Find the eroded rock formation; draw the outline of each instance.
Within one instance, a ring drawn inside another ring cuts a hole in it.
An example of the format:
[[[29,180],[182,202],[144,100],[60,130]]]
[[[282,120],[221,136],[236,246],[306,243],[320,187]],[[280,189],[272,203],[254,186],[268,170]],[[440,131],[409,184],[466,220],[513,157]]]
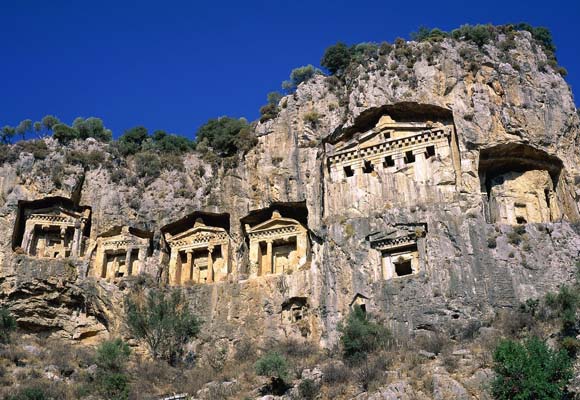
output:
[[[329,77],[317,76],[281,100],[279,116],[256,126],[259,142],[233,169],[209,165],[195,152],[184,157],[184,171],[170,170],[147,184],[134,173],[131,164],[115,166],[126,177],[113,179],[110,167],[87,169],[65,163],[64,150],[54,140],[45,138],[51,154],[41,161],[24,152],[16,162],[0,166],[0,228],[1,302],[16,314],[20,327],[79,340],[106,333],[126,335],[121,322],[125,278],[142,272],[160,284],[181,286],[204,321],[201,344],[219,338],[232,343],[246,336],[260,341],[288,337],[306,337],[328,347],[337,342],[337,325],[355,303],[384,316],[393,331],[457,333],[473,320],[487,320],[501,307],[514,307],[529,298],[538,297],[571,278],[580,243],[576,223],[579,215],[578,152],[579,122],[569,88],[560,76],[539,66],[547,60],[527,32],[516,34],[516,48],[510,50],[511,65],[493,45],[485,45],[481,67],[473,71],[460,56],[475,45],[445,39],[435,61],[422,57],[410,67],[399,62],[393,53],[356,70],[342,83],[332,85]],[[105,145],[89,140],[70,145],[77,150],[104,152],[106,160],[114,160]],[[525,224],[525,247],[512,244],[506,238],[516,224]],[[46,172],[57,163],[65,171],[57,182]],[[432,43],[409,43],[411,49],[421,55]],[[63,223],[43,223],[51,215]],[[314,112],[319,116],[315,123],[305,115]],[[58,204],[46,203],[50,198],[63,199]]]

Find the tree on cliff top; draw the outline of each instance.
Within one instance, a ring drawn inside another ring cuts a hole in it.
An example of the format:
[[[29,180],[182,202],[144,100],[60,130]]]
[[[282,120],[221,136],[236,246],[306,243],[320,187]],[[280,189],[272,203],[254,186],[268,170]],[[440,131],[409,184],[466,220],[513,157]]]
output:
[[[221,118],[211,119],[198,130],[196,134],[196,141],[198,146],[198,150],[205,151],[209,146],[219,157],[229,157],[234,155],[241,150],[243,152],[248,150],[256,144],[255,137],[252,135],[251,128],[244,118],[236,119],[228,117],[219,117]]]

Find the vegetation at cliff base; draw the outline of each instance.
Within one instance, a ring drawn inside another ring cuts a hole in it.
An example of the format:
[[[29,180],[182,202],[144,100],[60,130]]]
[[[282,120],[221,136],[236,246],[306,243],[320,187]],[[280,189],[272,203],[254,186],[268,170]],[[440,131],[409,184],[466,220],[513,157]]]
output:
[[[563,399],[565,387],[572,376],[572,363],[565,351],[555,351],[550,349],[545,342],[537,338],[531,338],[521,343],[510,340],[501,341],[494,353],[494,366],[495,378],[492,384],[492,392],[495,399],[500,400],[529,400],[534,399],[557,400]]]
[[[106,341],[100,344],[96,352],[97,378],[95,382],[98,392],[102,394],[104,398],[115,400],[125,400],[129,398],[130,387],[129,384],[129,378],[126,372],[126,365],[131,352],[129,346],[119,338],[114,340]]]
[[[359,306],[355,306],[348,316],[345,322],[341,323],[338,328],[341,335],[340,339],[345,359],[351,362],[359,362],[367,358],[370,353],[386,347],[390,337],[389,331],[382,325],[371,320],[365,311]]]
[[[288,363],[284,357],[275,351],[271,351],[266,354],[255,363],[256,374],[260,376],[265,376],[271,378],[271,385],[268,391],[276,395],[280,395],[284,393],[287,387],[287,381],[289,377],[289,367]]]
[[[12,332],[16,329],[16,320],[11,314],[7,308],[2,307],[0,310],[0,343],[8,343],[10,340],[10,336]]]
[[[168,292],[157,290],[150,290],[147,294],[136,293],[126,298],[126,323],[134,337],[144,342],[153,358],[165,360],[171,365],[176,366],[182,359],[185,344],[196,336],[200,330],[201,322],[196,315],[192,312],[188,301],[178,289]]]

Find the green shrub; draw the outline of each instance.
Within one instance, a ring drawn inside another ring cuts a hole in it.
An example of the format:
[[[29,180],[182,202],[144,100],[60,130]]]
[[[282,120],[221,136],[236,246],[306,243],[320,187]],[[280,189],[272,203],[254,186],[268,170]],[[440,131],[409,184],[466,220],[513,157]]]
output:
[[[260,376],[267,376],[285,381],[289,378],[289,368],[288,364],[286,360],[283,356],[276,352],[269,352],[256,361],[255,366],[256,374]]]
[[[335,74],[343,71],[347,68],[350,63],[351,59],[351,53],[347,45],[341,42],[337,42],[335,45],[331,46],[326,49],[322,58],[320,62],[320,65],[328,70],[331,74]]]
[[[561,341],[560,345],[563,350],[565,350],[570,357],[576,357],[576,356],[580,350],[580,341],[575,337],[569,336],[565,336]]]
[[[424,26],[420,26],[417,32],[412,32],[410,35],[411,39],[418,42],[431,41],[435,42],[440,41],[449,36],[448,32],[445,32],[438,28],[430,29]]]
[[[130,391],[129,380],[127,374],[121,373],[109,372],[98,376],[97,379],[98,392],[106,399],[111,400],[128,400]]]
[[[256,375],[270,377],[271,379],[271,384],[267,391],[277,395],[281,395],[287,390],[288,386],[286,383],[289,378],[289,365],[285,358],[277,352],[271,351],[260,358],[255,364]]]
[[[7,308],[0,308],[0,343],[8,343],[10,340],[10,336],[12,332],[16,330],[16,320],[11,314]]]
[[[148,137],[148,132],[146,128],[141,126],[139,126],[127,130],[118,140],[118,148],[120,153],[125,156],[135,154],[141,150],[141,146]]]
[[[298,390],[302,399],[307,400],[314,400],[318,395],[320,391],[320,387],[317,383],[310,379],[303,379],[298,386]]]
[[[272,104],[267,104],[263,106],[259,110],[261,115],[260,118],[260,122],[264,122],[274,118],[276,117],[279,110],[277,106]]]
[[[99,150],[93,150],[88,152],[75,150],[70,150],[66,152],[65,159],[67,163],[72,164],[80,165],[84,168],[96,168],[105,162],[105,153]]]
[[[306,82],[312,78],[317,74],[321,74],[321,71],[315,68],[313,65],[310,64],[305,66],[299,67],[292,70],[290,76],[290,80],[282,82],[283,89],[290,91],[294,91],[301,83]]]
[[[568,356],[564,351],[556,352],[550,349],[545,342],[537,338],[532,338],[522,343],[507,340],[501,341],[494,353],[494,366],[495,378],[492,383],[492,392],[495,399],[500,400],[522,400],[533,399],[558,400],[564,398],[566,384],[572,376],[572,365]]]
[[[32,153],[35,159],[45,159],[49,154],[49,150],[46,144],[43,140],[28,140],[26,141],[21,141],[15,145],[13,151],[22,152]]]
[[[148,177],[146,178],[154,179],[160,176],[162,165],[159,157],[157,154],[150,152],[140,152],[135,155],[134,164],[135,162],[135,171],[137,175],[142,178]]]
[[[304,121],[314,127],[319,123],[321,116],[317,111],[313,110],[304,114],[303,119]]]
[[[562,332],[564,336],[575,336],[576,326],[577,320],[576,315],[578,307],[580,304],[580,294],[578,291],[577,287],[570,287],[565,285],[559,288],[558,294],[548,293],[546,296],[546,305],[552,309],[562,321]]]
[[[195,149],[195,142],[185,137],[172,134],[168,134],[164,131],[156,130],[151,137],[152,149],[164,154],[181,155]]]
[[[17,394],[7,396],[5,400],[49,400],[49,396],[45,394],[45,393],[41,388],[35,387],[28,388],[24,388],[19,390]]]
[[[108,142],[112,140],[112,134],[111,130],[105,128],[102,120],[99,118],[92,117],[85,119],[78,117],[73,122],[73,127],[78,133],[81,139],[93,138],[100,141],[104,142]]]
[[[229,157],[234,155],[238,152],[245,152],[255,145],[257,141],[251,131],[250,127],[245,119],[236,119],[228,117],[223,117],[215,119],[211,119],[198,130],[196,134],[196,141],[198,145],[198,150],[203,151],[208,151],[208,147],[212,149],[219,157]]]
[[[199,333],[201,322],[189,309],[189,303],[178,289],[169,293],[154,290],[150,290],[146,298],[141,300],[139,296],[129,296],[126,301],[126,322],[131,332],[136,338],[144,341],[152,357],[156,359],[162,359],[175,366],[182,357],[184,345]]]
[[[107,371],[119,372],[123,370],[130,354],[130,349],[128,345],[120,339],[114,339],[116,340],[105,341],[97,348],[96,359],[97,366]]]
[[[80,134],[77,130],[66,125],[61,123],[53,126],[53,137],[63,144],[67,144],[73,140],[80,138]]]
[[[467,24],[461,26],[461,27],[452,31],[451,34],[455,39],[460,40],[465,40],[474,42],[477,46],[481,47],[487,43],[494,38],[494,34],[495,30],[493,26],[489,25],[471,25]]]
[[[340,341],[342,346],[344,359],[353,362],[358,362],[366,359],[367,355],[386,346],[390,337],[389,331],[383,326],[375,322],[371,321],[367,315],[360,306],[355,306],[347,318],[345,322],[341,323],[338,328],[341,334]]]

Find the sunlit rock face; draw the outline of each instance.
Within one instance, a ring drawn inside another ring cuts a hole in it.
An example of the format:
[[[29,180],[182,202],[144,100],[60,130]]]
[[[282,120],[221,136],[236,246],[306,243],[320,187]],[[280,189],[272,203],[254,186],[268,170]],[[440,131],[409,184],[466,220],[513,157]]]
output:
[[[182,170],[166,170],[151,182],[137,176],[131,160],[112,169],[103,167],[88,169],[66,163],[65,152],[53,139],[46,139],[51,153],[43,161],[23,152],[16,162],[0,166],[0,228],[1,302],[14,311],[22,327],[80,341],[106,334],[127,335],[122,322],[124,289],[136,271],[150,276],[153,281],[182,289],[204,322],[200,344],[220,338],[231,344],[247,336],[258,342],[293,337],[331,346],[338,342],[337,326],[355,303],[383,316],[393,331],[409,334],[436,330],[456,337],[472,320],[489,321],[497,310],[544,294],[572,278],[580,243],[576,225],[580,192],[578,143],[579,121],[569,87],[557,73],[541,70],[547,59],[526,32],[516,34],[517,47],[509,51],[513,66],[495,45],[485,45],[484,53],[469,43],[445,40],[432,60],[425,56],[432,43],[408,43],[410,50],[419,55],[414,63],[401,62],[394,52],[354,69],[343,84],[318,75],[281,100],[278,117],[257,125],[258,145],[240,158],[235,168],[209,166],[196,152],[185,156]],[[90,206],[90,224],[85,224],[82,248],[48,260],[26,251],[13,236],[15,227],[26,233],[25,221],[19,217],[19,204],[53,197],[67,198],[76,209]],[[106,246],[101,235],[121,225],[151,233],[149,251],[135,254],[123,246],[119,257],[109,260],[98,249]],[[104,152],[106,161],[114,159],[103,144],[89,140],[71,144],[71,150]],[[479,68],[472,68],[462,56],[466,49],[483,54]],[[512,244],[507,238],[517,224],[525,228],[521,244]],[[64,172],[57,182],[49,173],[58,164]],[[57,286],[63,308],[50,301]]]

